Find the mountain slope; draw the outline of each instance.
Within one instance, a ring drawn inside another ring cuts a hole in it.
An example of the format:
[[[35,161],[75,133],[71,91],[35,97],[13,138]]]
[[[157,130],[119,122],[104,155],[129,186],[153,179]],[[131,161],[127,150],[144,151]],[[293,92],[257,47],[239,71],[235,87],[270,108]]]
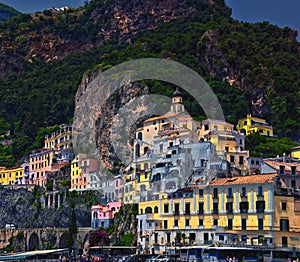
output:
[[[13,8],[4,4],[0,3],[0,22],[4,22],[8,20],[8,19],[13,17],[16,16],[20,15],[21,13],[16,10]]]
[[[176,0],[159,2],[131,0],[126,2],[119,0],[109,1],[96,0],[82,8],[57,13],[48,10],[34,15],[22,15],[0,25],[0,55],[1,59],[0,76],[0,121],[3,117],[11,131],[12,145],[7,148],[0,148],[0,153],[13,154],[16,159],[29,152],[40,128],[54,124],[67,122],[73,117],[75,93],[84,73],[95,68],[104,70],[127,60],[148,57],[170,58],[191,67],[207,80],[218,96],[227,119],[234,123],[248,113],[264,117],[273,124],[276,134],[298,139],[299,117],[299,85],[300,65],[299,54],[300,46],[295,38],[296,32],[288,28],[281,29],[267,23],[241,23],[230,18],[230,11],[221,0]],[[172,94],[170,85],[150,82],[151,93]],[[186,106],[194,117],[202,114],[198,106],[185,94]]]

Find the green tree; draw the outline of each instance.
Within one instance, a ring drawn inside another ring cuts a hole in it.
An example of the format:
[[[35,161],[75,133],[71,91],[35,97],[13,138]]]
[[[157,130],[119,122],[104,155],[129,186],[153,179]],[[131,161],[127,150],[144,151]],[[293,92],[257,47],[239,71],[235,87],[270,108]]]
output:
[[[67,241],[67,247],[70,249],[76,249],[76,240],[78,231],[76,219],[75,209],[73,207],[72,209],[70,219],[69,226],[67,234],[67,238],[66,243]]]

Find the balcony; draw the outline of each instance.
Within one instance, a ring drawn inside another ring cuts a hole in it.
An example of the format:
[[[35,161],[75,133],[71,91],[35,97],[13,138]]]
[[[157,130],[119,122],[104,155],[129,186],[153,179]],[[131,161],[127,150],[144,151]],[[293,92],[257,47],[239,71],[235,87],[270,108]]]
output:
[[[186,211],[185,210],[184,215],[189,216],[191,215],[190,212],[191,211]]]
[[[258,209],[257,208],[256,213],[264,213],[264,209]]]
[[[198,213],[198,215],[204,215],[204,210],[199,210]]]
[[[233,214],[233,209],[230,209],[226,210],[226,213],[229,214]]]
[[[240,213],[244,214],[248,213],[248,209],[242,209],[241,208]]]
[[[212,214],[217,215],[218,215],[218,210],[214,210],[213,209]]]

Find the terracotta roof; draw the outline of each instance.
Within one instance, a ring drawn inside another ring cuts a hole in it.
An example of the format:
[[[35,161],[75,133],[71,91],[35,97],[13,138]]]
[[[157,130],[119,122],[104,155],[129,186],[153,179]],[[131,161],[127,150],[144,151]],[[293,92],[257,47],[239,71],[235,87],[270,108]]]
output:
[[[276,173],[274,174],[263,174],[247,176],[242,176],[230,178],[217,178],[210,182],[209,186],[234,185],[239,184],[243,185],[244,184],[254,184],[269,183],[273,183],[276,176],[277,177],[278,176]]]
[[[296,146],[298,147],[295,147],[291,149],[292,151],[299,150],[300,150],[300,146]]]
[[[289,171],[290,169],[290,167],[295,166],[297,171],[300,171],[300,162],[294,162],[290,163],[286,162],[282,162],[274,161],[264,160],[264,164],[265,163],[275,169],[278,170],[280,169],[280,166],[284,166],[286,171]]]

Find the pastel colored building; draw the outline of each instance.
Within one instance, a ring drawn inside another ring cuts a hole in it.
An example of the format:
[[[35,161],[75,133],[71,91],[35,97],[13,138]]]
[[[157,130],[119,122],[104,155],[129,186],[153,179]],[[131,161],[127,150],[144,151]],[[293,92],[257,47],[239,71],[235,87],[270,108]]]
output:
[[[58,162],[69,162],[69,163],[73,160],[74,156],[73,150],[72,147],[72,126],[64,124],[62,124],[61,126],[60,124],[60,129],[50,134],[45,136],[44,147],[48,149],[54,149],[56,153],[56,157]]]
[[[273,127],[269,124],[267,123],[265,119],[263,119],[256,117],[251,116],[251,114],[247,114],[246,118],[241,119],[238,121],[237,128],[238,131],[246,135],[250,135],[250,134],[258,132],[259,134],[267,136],[273,136]]]
[[[273,173],[275,172],[281,177],[285,184],[287,188],[290,188],[294,190],[299,190],[300,188],[300,161],[293,159],[285,157],[277,159],[264,159],[261,164],[261,173]]]
[[[198,131],[199,135],[199,139],[205,141],[209,141],[214,144],[219,155],[223,155],[225,151],[226,152],[239,152],[245,150],[245,135],[234,130],[234,126],[227,122],[219,120],[208,119],[202,121],[200,127]]]
[[[279,247],[300,248],[300,241],[298,235],[300,231],[298,226],[299,214],[299,197],[286,188],[282,179],[275,173],[271,174],[261,174],[228,178],[215,178],[208,185],[204,185],[181,189],[169,194],[161,193],[156,199],[149,201],[143,201],[139,202],[138,229],[138,241],[142,246],[142,253],[168,253],[177,246],[186,245],[207,245],[211,244],[220,245],[225,244],[229,245],[260,246],[264,248]]]
[[[92,206],[91,211],[91,215],[92,219],[91,224],[92,229],[105,228],[109,227],[112,223],[113,219],[115,215],[120,209],[123,204],[122,202],[108,202],[107,206],[99,205]]]
[[[45,149],[45,148],[37,151],[36,153],[30,154],[29,158],[30,164],[30,173],[32,181],[32,183],[37,185],[44,186],[46,183],[47,176],[47,172],[51,172],[52,170],[52,165],[57,162],[56,161],[55,153],[54,149]]]
[[[20,168],[0,168],[0,181],[1,185],[11,185],[18,184],[18,183],[24,176],[24,168],[22,167],[18,167]]]

